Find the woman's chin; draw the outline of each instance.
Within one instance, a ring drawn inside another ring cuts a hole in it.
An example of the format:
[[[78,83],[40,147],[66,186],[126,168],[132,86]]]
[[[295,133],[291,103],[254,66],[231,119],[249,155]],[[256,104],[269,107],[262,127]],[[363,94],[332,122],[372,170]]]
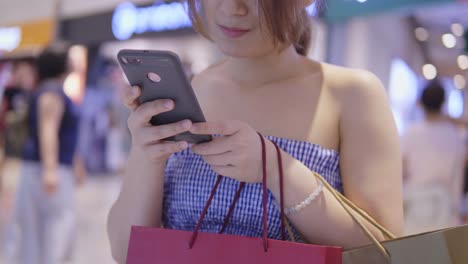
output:
[[[252,46],[248,47],[242,47],[234,45],[218,45],[219,50],[225,55],[230,57],[239,58],[253,58],[263,56],[267,53],[265,50],[258,50],[252,49]]]

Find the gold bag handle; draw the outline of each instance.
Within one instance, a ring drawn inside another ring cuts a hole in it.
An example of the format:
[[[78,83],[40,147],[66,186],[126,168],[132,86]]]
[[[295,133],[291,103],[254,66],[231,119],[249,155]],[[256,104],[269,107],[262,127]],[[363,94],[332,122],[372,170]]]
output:
[[[362,222],[356,215],[357,214],[362,217],[370,223],[376,228],[380,231],[389,239],[394,239],[397,237],[394,235],[374,219],[339,192],[334,189],[320,174],[313,172],[314,176],[321,182],[330,193],[334,196],[347,212],[360,227],[361,229],[377,248],[382,255],[391,263],[391,255],[385,248],[380,241],[378,241],[375,237]],[[294,235],[292,231],[290,226],[289,221],[285,221],[288,233],[291,238],[291,240],[295,241]]]

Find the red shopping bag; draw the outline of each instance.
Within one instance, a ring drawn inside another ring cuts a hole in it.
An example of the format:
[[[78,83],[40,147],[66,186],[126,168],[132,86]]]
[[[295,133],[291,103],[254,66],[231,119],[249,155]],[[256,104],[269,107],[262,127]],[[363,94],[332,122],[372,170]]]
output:
[[[268,250],[265,252],[262,248],[262,239],[237,236],[213,234],[209,233],[200,233],[196,244],[190,249],[188,243],[193,232],[158,229],[154,228],[133,227],[128,254],[127,264],[150,264],[154,263],[167,264],[186,264],[184,263],[205,264],[217,263],[228,264],[247,264],[251,263],[262,264],[288,263],[301,264],[341,264],[341,248],[317,246],[276,240],[268,240]]]
[[[154,263],[165,264],[183,264],[187,263],[200,264],[222,263],[227,264],[247,264],[251,263],[262,264],[288,263],[301,264],[341,264],[342,249],[338,247],[321,246],[285,241],[267,239],[267,206],[265,142],[260,134],[262,142],[263,174],[263,238],[255,238],[222,234],[245,183],[241,183],[233,201],[223,227],[218,234],[210,233],[199,233],[200,226],[215,194],[222,177],[219,176],[196,227],[194,231],[180,231],[157,228],[139,227],[132,227],[127,258],[127,264],[150,264]],[[277,145],[278,159],[280,166],[280,172],[282,227],[283,240],[285,236],[284,210],[283,201],[281,157]]]

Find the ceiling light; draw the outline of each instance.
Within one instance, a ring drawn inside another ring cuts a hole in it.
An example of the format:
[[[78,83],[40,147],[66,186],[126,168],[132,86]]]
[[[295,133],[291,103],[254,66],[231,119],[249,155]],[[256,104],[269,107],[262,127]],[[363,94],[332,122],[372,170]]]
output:
[[[447,108],[449,116],[456,119],[462,117],[463,113],[464,107],[463,108],[464,102],[463,93],[459,90],[451,90],[447,99]]]
[[[456,46],[456,42],[457,42],[456,38],[453,34],[449,33],[442,35],[442,41],[445,47],[450,48],[454,48]]]
[[[427,64],[423,66],[423,73],[424,77],[428,80],[432,80],[436,78],[437,76],[437,70],[435,66],[431,64]]]
[[[421,27],[417,27],[414,32],[416,37],[419,41],[427,41],[429,37],[429,33],[428,32],[425,28]]]
[[[451,30],[454,35],[458,37],[464,36],[463,35],[465,30],[464,29],[463,25],[459,23],[455,23],[451,25]]]
[[[461,55],[459,55],[457,59],[458,66],[463,70],[467,70],[468,68],[468,56],[463,54]]]

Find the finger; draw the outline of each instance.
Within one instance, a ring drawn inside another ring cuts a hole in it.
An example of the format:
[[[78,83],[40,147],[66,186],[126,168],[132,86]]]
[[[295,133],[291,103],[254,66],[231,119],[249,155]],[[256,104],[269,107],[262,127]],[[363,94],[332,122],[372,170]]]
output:
[[[129,89],[126,89],[126,90],[124,94],[123,101],[124,105],[128,107],[129,109],[134,110],[139,106],[139,103],[138,98],[139,98],[141,94],[141,90],[140,87],[136,86],[134,86]]]
[[[217,155],[210,155],[202,156],[203,160],[211,166],[214,167],[225,167],[230,166],[228,167],[236,166],[239,164],[238,160],[240,159],[232,152],[228,152],[223,154]]]
[[[215,135],[213,134],[222,135],[232,135],[238,132],[239,132],[242,127],[242,123],[238,121],[216,121],[212,122],[207,122],[197,123],[193,125],[191,130],[189,131],[194,134],[207,135]]]
[[[231,136],[224,136],[220,137],[214,137],[212,141],[204,143],[198,144],[192,146],[192,150],[195,154],[204,155],[217,155],[229,152],[232,150],[232,140]],[[194,123],[191,127],[193,128]]]
[[[150,126],[149,122],[153,116],[158,115],[165,112],[171,111],[174,107],[174,103],[172,100],[168,99],[159,99],[161,100],[157,100],[145,103],[137,107],[137,108],[134,113],[135,122],[139,125],[145,125]]]
[[[157,126],[146,127],[142,129],[141,133],[141,137],[147,141],[147,142],[143,144],[152,144],[163,139],[177,135],[190,130],[192,123],[190,120],[184,120],[179,122],[165,125]]]
[[[150,158],[157,159],[174,154],[175,153],[184,150],[188,148],[188,143],[184,141],[180,141],[182,142],[163,142],[156,144],[146,146],[145,150],[148,154]]]

